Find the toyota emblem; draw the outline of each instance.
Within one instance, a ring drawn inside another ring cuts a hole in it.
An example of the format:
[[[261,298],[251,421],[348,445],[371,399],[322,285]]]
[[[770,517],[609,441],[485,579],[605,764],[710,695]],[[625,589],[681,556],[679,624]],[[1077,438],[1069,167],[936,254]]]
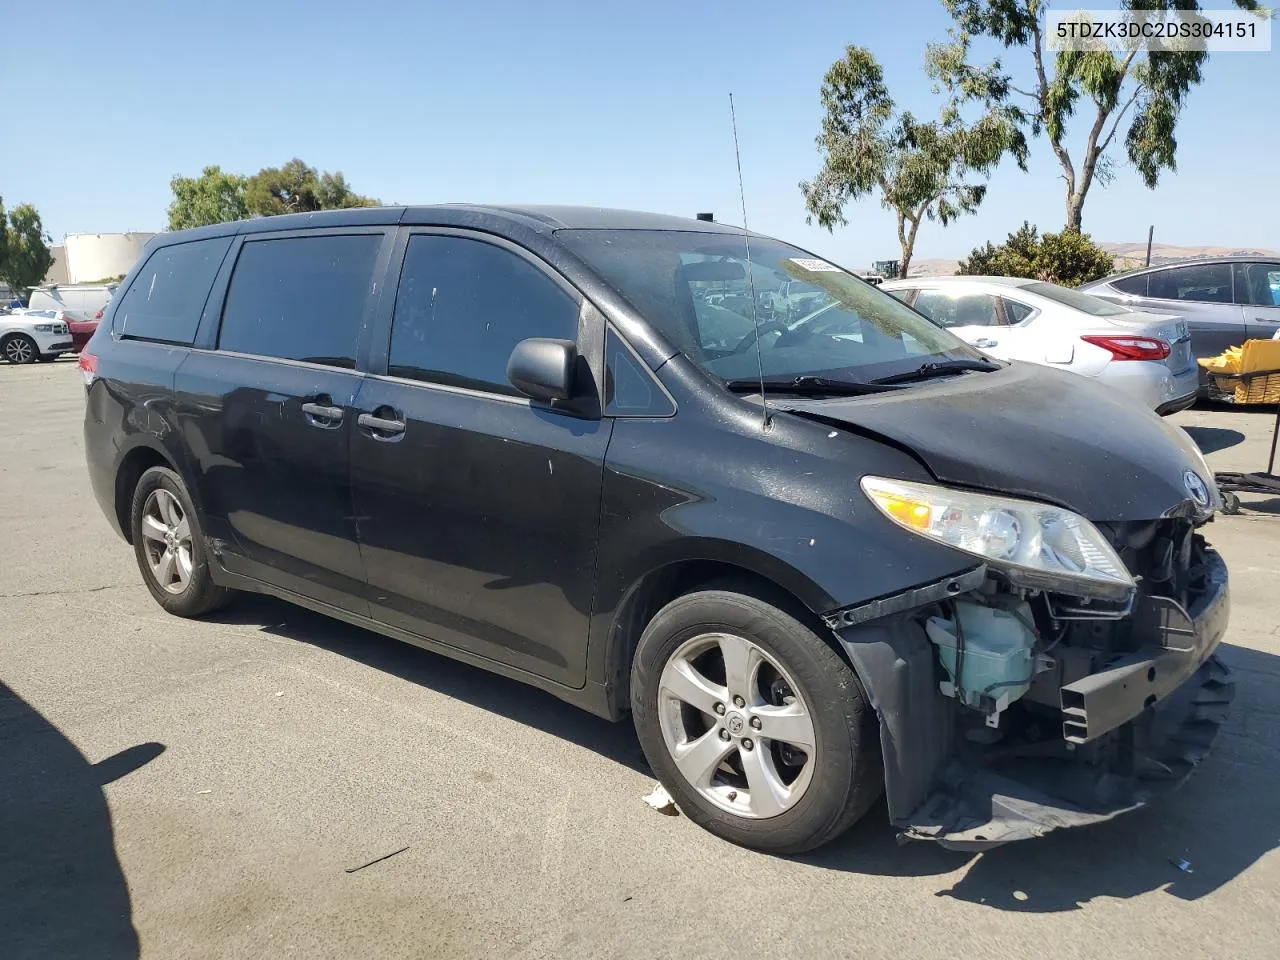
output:
[[[1185,489],[1191,498],[1202,507],[1207,507],[1210,502],[1210,495],[1207,485],[1194,471],[1186,470],[1183,476]]]

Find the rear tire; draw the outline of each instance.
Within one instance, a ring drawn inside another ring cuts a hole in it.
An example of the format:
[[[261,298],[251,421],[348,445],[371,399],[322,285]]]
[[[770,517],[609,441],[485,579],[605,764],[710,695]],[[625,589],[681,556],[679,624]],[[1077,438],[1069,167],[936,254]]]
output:
[[[17,333],[8,335],[0,344],[0,354],[12,364],[26,364],[35,363],[39,356],[38,346],[32,338],[24,334]]]
[[[775,854],[797,854],[834,839],[863,815],[883,792],[883,776],[877,720],[853,671],[813,630],[780,609],[757,598],[725,590],[705,590],[676,599],[659,611],[642,634],[633,663],[631,689],[633,719],[645,756],[681,810],[698,825],[735,844]]]
[[[133,495],[130,516],[135,554],[144,582],[155,599],[167,612],[183,617],[198,617],[225,605],[233,597],[233,592],[214,583],[209,568],[209,557],[196,511],[179,475],[169,468],[156,466],[142,473]]]
[[[40,354],[38,357],[38,361],[42,363],[49,363],[57,361],[61,355],[56,353],[54,354]]]

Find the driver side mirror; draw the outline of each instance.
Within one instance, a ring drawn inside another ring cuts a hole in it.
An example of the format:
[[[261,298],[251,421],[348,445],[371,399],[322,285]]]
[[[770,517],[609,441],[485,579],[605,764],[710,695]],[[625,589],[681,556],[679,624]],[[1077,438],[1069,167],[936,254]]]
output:
[[[507,376],[512,385],[523,394],[534,399],[546,401],[569,400],[573,394],[574,373],[578,357],[574,341],[543,338],[529,338],[518,343],[510,356],[507,368]]]

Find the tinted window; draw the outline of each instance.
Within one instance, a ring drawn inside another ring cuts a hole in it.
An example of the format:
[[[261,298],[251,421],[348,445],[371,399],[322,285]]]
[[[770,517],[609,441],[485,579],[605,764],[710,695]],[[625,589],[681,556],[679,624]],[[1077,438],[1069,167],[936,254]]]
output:
[[[337,236],[312,236],[245,242],[239,254],[226,299],[219,340],[219,349],[276,358],[298,360],[353,369],[381,234]]]
[[[1267,306],[1280,306],[1280,263],[1259,263],[1236,264],[1236,302],[1241,304]]]
[[[914,303],[914,308],[941,326],[946,327],[989,326],[1001,324],[997,306],[998,298],[989,294],[959,294],[938,290],[922,290]]]
[[[114,315],[113,326],[122,336],[189,345],[194,338],[204,305],[222,261],[232,242],[232,237],[209,239],[162,247],[152,253],[121,299]]]
[[[1007,299],[1002,297],[1002,301],[1007,319],[1011,323],[1019,323],[1026,319],[1034,312],[1034,308],[1022,303]]]
[[[613,330],[608,330],[606,338],[606,414],[613,416],[665,416],[674,412],[671,401],[655,383],[652,375],[632,353],[621,339]]]
[[[1109,285],[1115,289],[1126,294],[1141,296],[1147,296],[1149,274],[1140,274],[1109,281]]]
[[[506,377],[507,362],[518,341],[533,337],[577,340],[579,305],[563,288],[533,264],[514,253],[489,243],[460,237],[416,235],[409,240],[397,295],[390,346],[389,372],[393,375],[518,396]]]
[[[1149,296],[1157,298],[1209,302],[1232,303],[1231,265],[1223,263],[1216,264],[1190,265],[1158,271],[1150,275]]]

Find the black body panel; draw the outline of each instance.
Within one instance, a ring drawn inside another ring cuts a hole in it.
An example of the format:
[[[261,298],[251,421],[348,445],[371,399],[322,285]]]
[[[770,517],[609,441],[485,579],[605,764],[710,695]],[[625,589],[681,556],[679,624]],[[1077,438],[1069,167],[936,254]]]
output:
[[[1184,432],[1118,394],[1074,374],[1026,364],[1014,364],[997,372],[969,374],[919,385],[909,390],[849,399],[786,401],[786,407],[878,435],[914,451],[939,481],[1057,503],[1098,522],[1157,519],[1188,499],[1183,473],[1196,465],[1200,455]]]
[[[601,479],[612,421],[583,419],[522,401],[381,378],[369,378],[358,396],[358,408],[396,416],[406,427],[393,438],[358,425],[352,439],[352,483],[372,615],[377,620],[577,688],[584,684],[587,634],[594,585]]]
[[[178,428],[192,460],[188,488],[198,492],[210,533],[226,530],[217,551],[228,571],[259,579],[275,579],[286,589],[354,612],[368,613],[363,596],[365,577],[356,538],[351,499],[350,446],[356,413],[353,403],[363,377],[355,372],[204,351],[192,350],[174,381],[179,409]],[[332,407],[342,415],[333,420],[308,413],[303,405]]]

